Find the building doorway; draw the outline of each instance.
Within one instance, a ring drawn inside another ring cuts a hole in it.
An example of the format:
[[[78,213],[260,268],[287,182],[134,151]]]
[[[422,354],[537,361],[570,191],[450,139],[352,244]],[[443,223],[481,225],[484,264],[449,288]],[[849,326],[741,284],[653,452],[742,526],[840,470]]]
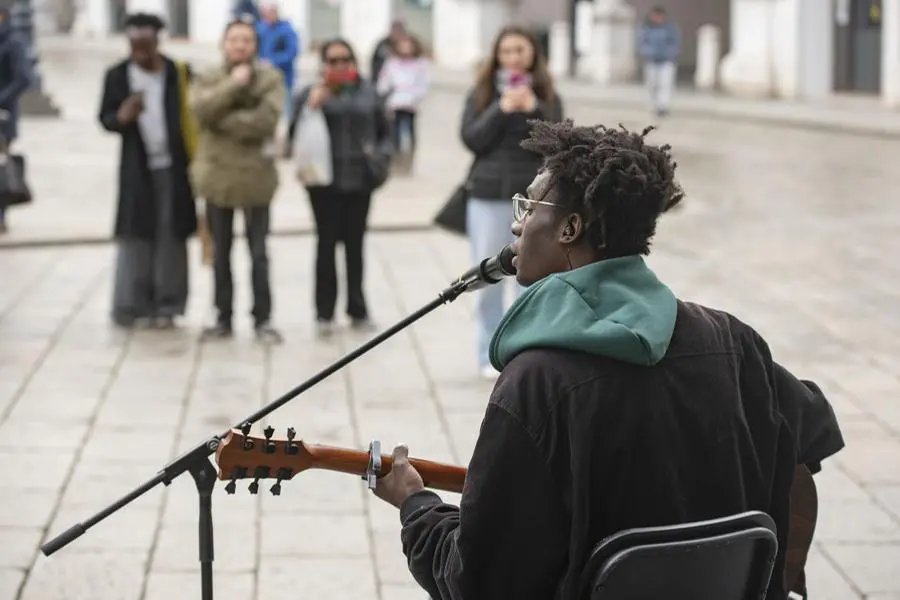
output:
[[[877,94],[881,92],[882,8],[882,0],[837,0],[835,7],[835,90]]]
[[[168,0],[168,30],[171,37],[176,38],[188,38],[190,34],[188,0]]]

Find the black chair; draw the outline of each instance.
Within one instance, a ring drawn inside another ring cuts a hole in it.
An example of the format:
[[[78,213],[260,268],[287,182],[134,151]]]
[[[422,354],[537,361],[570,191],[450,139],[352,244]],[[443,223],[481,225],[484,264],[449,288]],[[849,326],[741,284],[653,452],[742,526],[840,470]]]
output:
[[[777,551],[776,527],[772,519],[763,512],[752,511],[722,518],[678,525],[624,530],[601,541],[593,551],[583,571],[581,597],[588,600],[758,600],[765,597]]]

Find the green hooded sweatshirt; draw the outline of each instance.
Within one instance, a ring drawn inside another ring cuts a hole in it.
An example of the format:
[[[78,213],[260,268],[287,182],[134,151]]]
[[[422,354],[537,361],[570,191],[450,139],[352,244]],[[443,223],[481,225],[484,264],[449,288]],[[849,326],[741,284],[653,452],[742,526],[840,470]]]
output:
[[[654,275],[641,256],[629,256],[596,262],[567,272],[551,275],[532,285],[514,302],[496,330],[490,345],[490,361],[499,371],[522,351],[532,348],[557,348],[585,352],[640,365],[653,366],[665,355],[674,330],[677,310],[675,295]]]

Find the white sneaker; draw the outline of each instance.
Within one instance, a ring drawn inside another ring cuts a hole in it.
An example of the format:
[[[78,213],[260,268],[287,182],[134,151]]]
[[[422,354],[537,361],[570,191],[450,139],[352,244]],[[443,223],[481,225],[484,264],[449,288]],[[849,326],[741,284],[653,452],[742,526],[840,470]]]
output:
[[[487,365],[481,368],[480,373],[481,377],[486,380],[496,380],[500,373],[491,365]]]

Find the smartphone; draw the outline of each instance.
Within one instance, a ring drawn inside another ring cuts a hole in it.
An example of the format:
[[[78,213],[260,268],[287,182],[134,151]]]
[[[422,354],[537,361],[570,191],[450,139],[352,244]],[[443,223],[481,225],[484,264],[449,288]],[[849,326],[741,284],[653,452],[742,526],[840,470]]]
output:
[[[530,87],[532,81],[531,77],[529,73],[524,73],[518,72],[511,75],[509,79],[509,84],[511,87],[526,86]]]

